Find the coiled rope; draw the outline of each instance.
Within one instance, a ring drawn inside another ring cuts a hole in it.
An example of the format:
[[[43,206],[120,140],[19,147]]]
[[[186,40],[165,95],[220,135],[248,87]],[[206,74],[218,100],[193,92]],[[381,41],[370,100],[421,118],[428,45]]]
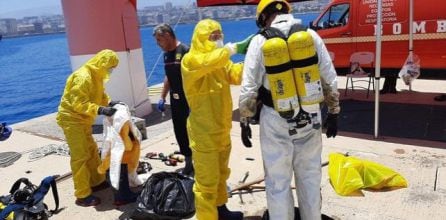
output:
[[[0,168],[2,168],[7,167],[11,165],[16,161],[21,158],[22,154],[17,152],[4,152],[0,153]]]
[[[64,143],[65,144],[56,145],[58,144],[51,144],[31,150],[31,152],[28,158],[29,163],[30,162],[38,160],[48,155],[53,154],[63,156],[70,156],[70,154],[68,144]]]

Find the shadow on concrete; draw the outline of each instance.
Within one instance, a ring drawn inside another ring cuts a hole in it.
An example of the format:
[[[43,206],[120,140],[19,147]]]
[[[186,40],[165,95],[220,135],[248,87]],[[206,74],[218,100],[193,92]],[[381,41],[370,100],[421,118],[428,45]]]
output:
[[[142,118],[144,118],[145,119],[146,127],[155,125],[170,120],[172,117],[171,113],[171,109],[170,105],[166,104],[165,106],[166,110],[163,117],[162,113],[157,110],[157,104],[152,104],[152,109],[153,109],[152,113]]]
[[[438,105],[400,103],[384,102],[380,102],[379,123],[379,136],[387,137],[386,141],[399,143],[395,138],[399,138],[443,142],[446,147],[446,106]],[[338,122],[339,132],[356,133],[368,135],[374,135],[375,107],[375,103],[370,101],[357,100],[353,99],[345,99],[341,101],[342,111]]]
[[[419,144],[422,146],[446,149],[446,104],[433,101],[434,93],[420,93],[412,91],[402,91],[396,94],[386,95],[381,96],[380,106],[378,140],[388,142],[403,144]],[[347,97],[343,95],[343,90],[340,90],[341,96],[341,113],[338,122],[338,134],[344,136],[373,140],[374,136],[375,104],[373,95],[367,99],[364,91],[355,91],[355,94],[351,94]],[[232,121],[239,121],[240,114],[238,109],[233,111]],[[323,109],[323,119],[327,110]]]

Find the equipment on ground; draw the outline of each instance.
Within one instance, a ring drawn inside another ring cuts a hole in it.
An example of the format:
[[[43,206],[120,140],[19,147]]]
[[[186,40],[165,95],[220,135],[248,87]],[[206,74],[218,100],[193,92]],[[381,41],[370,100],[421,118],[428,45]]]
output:
[[[132,219],[175,219],[190,218],[195,214],[194,195],[192,188],[194,181],[192,178],[180,173],[170,172],[161,172],[157,173],[154,173],[144,184],[143,190],[137,200],[137,205],[135,210],[132,215]]]
[[[6,122],[4,122],[0,124],[0,141],[4,141],[9,138],[12,133],[12,129],[9,125],[8,127]]]
[[[12,220],[39,219],[47,219],[55,213],[57,213],[59,206],[59,200],[56,183],[56,176],[48,176],[42,180],[41,184],[38,187],[33,184],[26,178],[20,178],[14,183],[9,192],[11,194],[4,196],[0,196],[0,219]],[[42,201],[51,187],[56,207],[52,210],[48,210],[48,206]],[[20,188],[21,183],[25,184],[26,187]]]
[[[266,179],[262,176],[252,181],[246,182],[246,183],[244,182],[234,187],[229,189],[228,194],[231,195],[236,194],[237,190],[238,191],[246,190],[251,191],[254,189],[265,189],[265,186],[256,186],[256,184],[258,184],[264,181]],[[329,163],[328,161],[321,163],[321,167],[324,167],[328,165]],[[350,153],[348,152],[345,153],[341,155],[343,155],[346,157],[350,156]],[[246,181],[246,179],[243,180]]]

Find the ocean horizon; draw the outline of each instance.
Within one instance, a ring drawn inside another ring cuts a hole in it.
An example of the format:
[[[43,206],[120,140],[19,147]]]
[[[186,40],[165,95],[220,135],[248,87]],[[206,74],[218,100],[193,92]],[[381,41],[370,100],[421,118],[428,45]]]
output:
[[[6,122],[12,124],[56,112],[61,98],[67,77],[72,73],[67,39],[65,33],[56,33],[58,34],[38,35],[9,38],[3,38],[0,42],[0,74],[1,96],[0,103],[0,122]],[[157,58],[163,54],[152,35],[153,27],[142,27],[140,31],[144,62],[148,87],[161,83],[164,78],[164,67],[163,60]],[[233,42],[242,40],[251,34],[255,34],[258,30],[254,19],[245,19],[241,20],[220,20],[225,38],[224,42]],[[173,25],[177,37],[180,41],[189,45],[195,24]],[[296,15],[302,20],[302,24],[307,24],[319,14],[317,13],[309,13]],[[242,62],[244,56],[236,55],[231,58],[235,62]]]

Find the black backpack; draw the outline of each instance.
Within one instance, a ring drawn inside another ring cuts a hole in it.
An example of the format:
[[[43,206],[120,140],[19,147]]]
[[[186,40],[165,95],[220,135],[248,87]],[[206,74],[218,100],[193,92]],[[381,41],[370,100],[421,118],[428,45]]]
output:
[[[132,215],[132,219],[167,220],[190,218],[195,214],[194,195],[192,189],[194,182],[192,178],[180,173],[168,172],[160,172],[158,173],[154,173],[144,184],[143,189],[137,200],[137,206]]]
[[[0,219],[12,219],[7,217],[13,212],[13,220],[30,220],[39,219],[46,220],[53,214],[57,212],[59,205],[59,199],[56,185],[55,176],[48,176],[41,181],[41,183],[38,187],[33,184],[26,178],[21,178],[16,181],[11,188],[9,195],[4,196],[0,196]],[[56,206],[54,210],[48,210],[48,206],[42,201],[51,187]],[[22,188],[19,187],[22,183],[26,185]]]

